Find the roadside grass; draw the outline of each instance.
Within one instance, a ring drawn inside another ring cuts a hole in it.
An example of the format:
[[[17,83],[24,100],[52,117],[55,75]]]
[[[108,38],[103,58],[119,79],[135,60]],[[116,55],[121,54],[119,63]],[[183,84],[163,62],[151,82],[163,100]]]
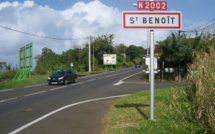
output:
[[[117,101],[111,105],[109,112],[106,115],[103,120],[104,128],[102,131],[102,134],[140,134],[147,133],[145,134],[151,133],[149,134],[176,133],[184,133],[183,125],[184,126],[185,125],[180,114],[171,109],[171,104],[173,99],[172,95],[176,90],[173,88],[169,88],[167,89],[163,89],[155,90],[155,106],[154,117],[156,121],[152,121],[148,119],[150,119],[150,92],[146,91],[134,94],[121,98]]]
[[[26,86],[31,85],[39,84],[47,82],[47,79],[48,75],[32,75],[32,78],[30,79],[19,81],[14,81],[10,79],[6,80],[0,81],[0,90],[3,89],[11,88],[16,87]]]

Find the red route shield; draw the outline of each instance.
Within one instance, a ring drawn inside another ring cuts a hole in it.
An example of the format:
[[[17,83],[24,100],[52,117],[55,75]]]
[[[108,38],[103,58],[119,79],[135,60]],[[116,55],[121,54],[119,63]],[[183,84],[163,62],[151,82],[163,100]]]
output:
[[[137,4],[137,9],[140,10],[167,10],[167,2],[165,1],[138,1]]]

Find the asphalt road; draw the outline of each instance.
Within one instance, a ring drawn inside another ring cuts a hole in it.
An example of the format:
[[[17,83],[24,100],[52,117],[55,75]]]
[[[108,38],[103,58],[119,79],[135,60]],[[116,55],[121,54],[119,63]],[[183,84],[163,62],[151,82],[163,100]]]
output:
[[[117,98],[122,95],[130,94],[150,89],[149,83],[135,83],[123,81],[119,81],[127,77],[141,72],[143,68],[129,68],[127,69],[107,72],[90,76],[82,77],[78,79],[78,83],[73,83],[66,85],[54,85],[50,86],[46,84],[43,84],[3,90],[0,91],[0,133],[4,134],[12,132],[15,133],[82,133],[99,133],[99,131],[102,127],[101,123],[101,119],[107,111],[110,104]],[[165,88],[173,86],[172,84],[166,83],[157,83],[154,88]],[[115,95],[112,99],[104,97],[110,97]],[[94,127],[98,127],[98,129],[90,129]],[[94,100],[98,98],[101,99]],[[85,122],[89,122],[85,124]]]

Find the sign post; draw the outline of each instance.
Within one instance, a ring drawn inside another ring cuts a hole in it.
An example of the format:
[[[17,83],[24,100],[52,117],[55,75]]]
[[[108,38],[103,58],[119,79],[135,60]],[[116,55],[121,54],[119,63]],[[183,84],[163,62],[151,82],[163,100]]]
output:
[[[150,120],[154,120],[154,30],[150,30],[150,39],[151,37],[150,44]]]
[[[182,27],[182,16],[181,12],[135,12],[129,11],[127,12],[123,12],[123,29],[146,29],[150,30],[150,80],[150,120],[155,120],[154,117],[154,29],[158,29],[159,30],[163,29],[168,30],[180,30]],[[167,10],[167,2],[165,1],[155,1],[152,0],[148,1],[138,1],[137,4],[132,4],[137,7],[138,10]]]
[[[74,66],[72,62],[70,65],[70,66],[72,70],[73,65]]]

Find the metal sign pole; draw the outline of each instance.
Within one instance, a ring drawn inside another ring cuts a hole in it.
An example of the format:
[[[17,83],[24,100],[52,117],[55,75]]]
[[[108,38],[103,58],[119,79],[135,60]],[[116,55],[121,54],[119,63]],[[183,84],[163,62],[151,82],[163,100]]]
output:
[[[151,65],[150,70],[150,120],[154,120],[154,30],[150,30],[151,41],[150,52],[150,67]],[[149,1],[154,1],[152,0],[151,0]]]
[[[150,51],[150,120],[154,120],[154,30],[150,30],[151,41],[150,44],[151,42]]]

